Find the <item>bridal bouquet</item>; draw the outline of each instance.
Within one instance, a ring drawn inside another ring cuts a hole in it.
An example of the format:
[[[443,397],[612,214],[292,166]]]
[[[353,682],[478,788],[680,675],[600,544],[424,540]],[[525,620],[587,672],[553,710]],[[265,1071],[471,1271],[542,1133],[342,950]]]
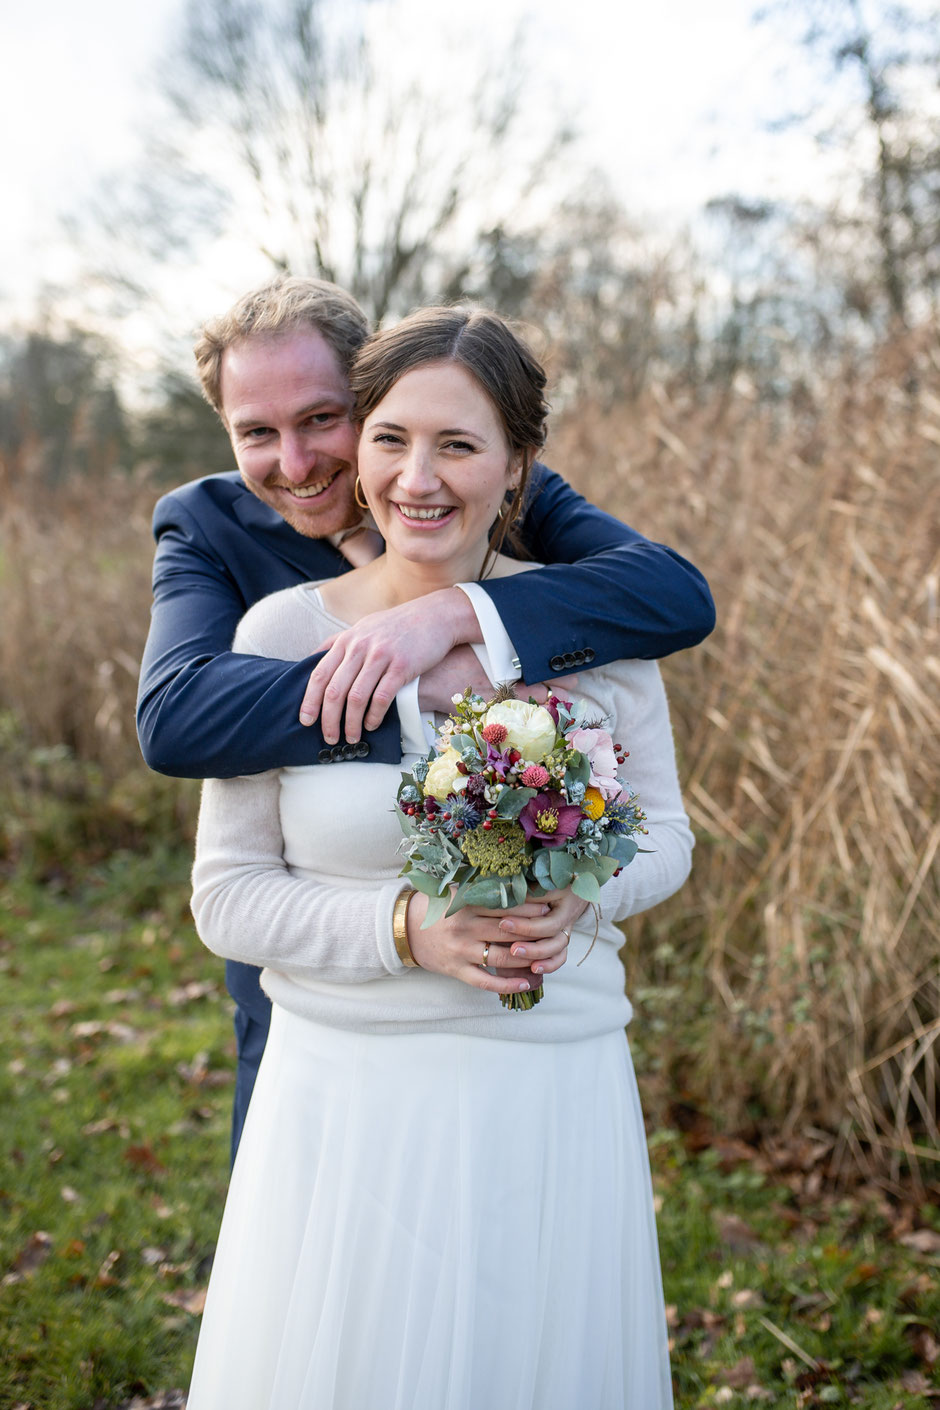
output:
[[[468,905],[507,909],[552,890],[568,887],[591,904],[600,901],[600,887],[632,859],[639,849],[633,835],[644,830],[645,817],[631,788],[615,774],[627,755],[604,728],[575,704],[550,696],[544,706],[518,700],[508,690],[489,703],[468,690],[453,699],[454,711],[439,730],[432,751],[403,774],[396,801],[408,856],[401,874],[430,898],[424,927]],[[528,992],[500,996],[507,1008],[531,1008],[542,996],[542,985]]]

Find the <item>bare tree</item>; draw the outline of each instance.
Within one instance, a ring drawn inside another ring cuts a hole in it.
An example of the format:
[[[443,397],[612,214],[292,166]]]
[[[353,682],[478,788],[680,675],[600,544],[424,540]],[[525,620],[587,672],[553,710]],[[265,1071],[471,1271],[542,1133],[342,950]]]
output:
[[[522,33],[512,33],[497,52],[464,50],[409,74],[394,5],[356,0],[188,0],[178,41],[162,68],[161,83],[169,114],[140,167],[125,183],[123,201],[112,189],[95,219],[99,230],[109,220],[114,233],[134,227],[134,253],[159,261],[205,251],[214,241],[262,252],[269,267],[319,275],[350,287],[376,320],[453,287],[466,255],[493,228],[521,221],[528,206],[550,204],[549,191],[561,190],[560,165],[574,134],[554,112],[532,115]],[[126,278],[123,288],[138,296],[142,280]]]
[[[812,123],[817,140],[829,146],[836,140],[851,154],[857,179],[855,187],[842,192],[830,211],[828,239],[817,227],[815,239],[827,245],[830,259],[838,252],[840,230],[849,234],[849,253],[843,262],[847,307],[887,326],[904,326],[929,308],[935,309],[940,271],[940,10],[929,14],[908,3],[874,7],[863,0],[775,0],[759,17],[797,21],[805,51],[817,66],[820,92],[835,86],[843,101],[802,114],[795,120]]]

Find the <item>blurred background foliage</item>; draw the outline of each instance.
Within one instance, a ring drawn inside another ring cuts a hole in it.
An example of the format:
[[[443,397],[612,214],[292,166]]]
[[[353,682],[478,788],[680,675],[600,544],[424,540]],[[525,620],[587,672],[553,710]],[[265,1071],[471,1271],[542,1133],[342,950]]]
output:
[[[389,85],[373,50],[364,4],[189,0],[163,80],[164,117],[142,157],[70,217],[76,247],[88,252],[83,283],[0,341],[0,870],[60,888],[112,848],[159,856],[190,844],[194,790],[145,773],[132,731],[136,673],[148,621],[151,506],[163,488],[232,465],[226,438],[193,384],[184,329],[160,327],[162,289],[249,248],[258,278],[279,269],[325,276],[352,288],[374,320],[389,322],[420,302],[472,298],[525,323],[550,366],[555,414],[547,459],[595,502],[691,557],[713,583],[720,625],[704,647],[665,663],[687,796],[699,838],[693,880],[673,902],[629,926],[627,953],[648,1106],[681,1122],[705,1111],[717,1125],[770,1138],[810,1132],[828,1146],[833,1178],[867,1173],[891,1184],[936,1182],[940,1064],[938,619],[940,126],[940,28],[903,4],[869,17],[856,0],[787,0],[756,16],[798,34],[831,101],[785,118],[846,155],[839,181],[820,203],[775,204],[737,190],[714,200],[685,234],[646,229],[577,158],[577,133],[567,120],[531,122],[522,33],[480,65],[460,132],[437,121],[443,90]],[[144,314],[153,319],[155,356],[147,369],[128,369],[120,330]]]

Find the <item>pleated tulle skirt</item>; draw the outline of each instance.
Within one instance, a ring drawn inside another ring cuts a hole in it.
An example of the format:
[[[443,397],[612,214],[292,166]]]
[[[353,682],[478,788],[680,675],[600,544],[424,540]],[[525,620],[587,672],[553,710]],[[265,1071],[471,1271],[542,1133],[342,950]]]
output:
[[[629,1050],[623,1033],[556,1045],[439,1034],[388,1037],[346,1032],[312,1024],[277,1007],[231,1182],[199,1340],[188,1410],[660,1410],[672,1405],[664,1310],[645,1136]]]

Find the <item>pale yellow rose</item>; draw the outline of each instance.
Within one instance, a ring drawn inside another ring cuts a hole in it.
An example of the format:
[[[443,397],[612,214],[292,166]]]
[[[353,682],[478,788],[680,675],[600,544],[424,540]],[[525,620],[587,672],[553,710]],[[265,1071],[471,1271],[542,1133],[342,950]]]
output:
[[[501,746],[503,750],[516,749],[528,763],[541,763],[553,749],[556,736],[556,727],[552,716],[544,707],[517,700],[506,700],[493,705],[487,712],[484,724],[497,723],[503,725],[507,731],[506,742]]]
[[[465,789],[467,782],[467,776],[459,772],[456,766],[460,759],[460,753],[450,746],[446,751],[433,760],[429,767],[424,783],[424,794],[443,803],[449,794]]]

